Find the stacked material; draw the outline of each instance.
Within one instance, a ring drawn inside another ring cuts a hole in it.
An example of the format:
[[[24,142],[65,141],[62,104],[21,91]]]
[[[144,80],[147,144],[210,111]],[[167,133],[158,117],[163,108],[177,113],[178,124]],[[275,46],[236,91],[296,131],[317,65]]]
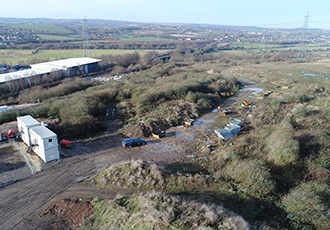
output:
[[[234,136],[229,130],[225,129],[217,129],[219,130],[214,130],[214,131],[217,135],[220,138],[226,140],[233,138]]]
[[[0,109],[0,113],[3,112],[7,112],[12,110],[12,108],[7,106],[1,106]]]
[[[214,131],[217,135],[220,138],[226,140],[230,139],[237,135],[241,130],[241,125],[244,123],[238,119],[234,118],[230,118],[231,122],[232,123],[227,124],[227,126],[223,129],[214,130]]]
[[[241,131],[241,126],[234,124],[231,123],[229,124],[224,128],[227,129],[229,131],[235,136]]]
[[[235,118],[230,118],[231,122],[229,123],[234,124],[240,126],[244,123],[240,120]]]

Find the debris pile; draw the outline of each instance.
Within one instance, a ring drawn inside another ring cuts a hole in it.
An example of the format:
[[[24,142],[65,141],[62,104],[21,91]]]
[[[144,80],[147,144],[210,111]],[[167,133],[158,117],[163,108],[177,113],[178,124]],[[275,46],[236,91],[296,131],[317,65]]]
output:
[[[220,138],[226,140],[230,139],[237,135],[241,130],[241,125],[244,123],[238,119],[234,118],[230,118],[231,122],[227,124],[225,128],[223,129],[214,130],[214,131],[217,135]]]

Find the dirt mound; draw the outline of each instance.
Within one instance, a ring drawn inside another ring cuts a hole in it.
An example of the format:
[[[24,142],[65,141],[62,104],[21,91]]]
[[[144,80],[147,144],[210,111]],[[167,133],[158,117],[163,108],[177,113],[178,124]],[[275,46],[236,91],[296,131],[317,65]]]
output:
[[[167,126],[160,122],[148,122],[146,123],[142,123],[129,125],[122,134],[128,137],[137,137],[139,138],[148,137],[152,135],[152,133],[168,129],[168,126]]]
[[[71,229],[81,224],[92,214],[94,210],[93,205],[89,201],[85,201],[78,199],[62,199],[64,200],[59,200],[54,204],[47,208],[40,216],[42,218],[46,218],[46,220],[42,222],[43,223],[35,228],[36,229],[51,229]]]
[[[171,169],[175,168],[176,174],[162,167],[155,164],[149,164],[140,160],[136,161],[132,160],[133,161],[120,163],[111,167],[95,176],[92,177],[85,181],[86,184],[95,184],[102,187],[124,189],[151,189],[162,190],[164,189],[174,191],[174,190],[185,191],[196,191],[205,189],[216,186],[216,180],[208,175],[204,175],[196,173],[195,174],[194,165],[184,164],[171,165]],[[181,170],[185,168],[185,171]]]
[[[111,200],[105,200],[95,201],[95,206],[98,211],[93,218],[93,221],[85,222],[84,229],[120,229],[124,230],[133,229],[250,229],[250,224],[240,216],[233,212],[226,209],[220,205],[210,204],[194,201],[184,197],[170,195],[162,193],[151,192],[146,194],[135,194],[130,197],[121,197],[118,195],[117,199]]]

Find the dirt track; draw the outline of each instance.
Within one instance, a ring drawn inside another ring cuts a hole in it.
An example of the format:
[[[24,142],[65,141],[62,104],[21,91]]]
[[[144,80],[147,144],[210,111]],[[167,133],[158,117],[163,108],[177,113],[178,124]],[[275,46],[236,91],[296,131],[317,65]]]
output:
[[[42,224],[43,219],[39,217],[43,210],[60,198],[80,197],[85,198],[101,197],[106,198],[114,198],[117,191],[86,186],[78,183],[83,179],[107,168],[112,164],[133,159],[140,159],[151,162],[166,163],[172,163],[183,154],[180,147],[186,142],[192,140],[195,135],[212,126],[212,123],[191,128],[179,127],[173,127],[167,131],[168,135],[164,139],[158,140],[151,138],[147,139],[148,143],[146,146],[130,149],[120,146],[122,138],[116,134],[116,130],[120,127],[119,121],[113,121],[108,123],[109,127],[107,132],[100,136],[92,139],[78,142],[73,144],[72,149],[63,149],[64,153],[72,156],[62,159],[60,163],[42,172],[2,188],[0,188],[0,229],[4,230],[9,229],[32,229]],[[224,108],[232,105],[235,101],[244,99],[252,91],[240,91],[236,96],[228,100],[222,107]],[[212,119],[219,113],[209,113],[200,118],[202,119]]]

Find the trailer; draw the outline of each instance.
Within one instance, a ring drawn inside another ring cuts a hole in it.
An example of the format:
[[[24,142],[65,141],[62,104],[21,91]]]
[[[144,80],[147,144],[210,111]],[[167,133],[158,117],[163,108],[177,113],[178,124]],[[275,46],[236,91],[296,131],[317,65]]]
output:
[[[22,140],[29,146],[31,146],[30,135],[30,130],[33,126],[34,127],[40,126],[40,123],[31,116],[30,115],[26,115],[28,116],[17,117],[17,125],[19,134]]]
[[[56,134],[47,128],[43,126],[36,126],[38,127],[34,127],[30,128],[30,132],[31,146],[32,150],[45,162],[47,163],[47,162],[55,160],[60,159],[60,156],[58,146],[58,139]]]

